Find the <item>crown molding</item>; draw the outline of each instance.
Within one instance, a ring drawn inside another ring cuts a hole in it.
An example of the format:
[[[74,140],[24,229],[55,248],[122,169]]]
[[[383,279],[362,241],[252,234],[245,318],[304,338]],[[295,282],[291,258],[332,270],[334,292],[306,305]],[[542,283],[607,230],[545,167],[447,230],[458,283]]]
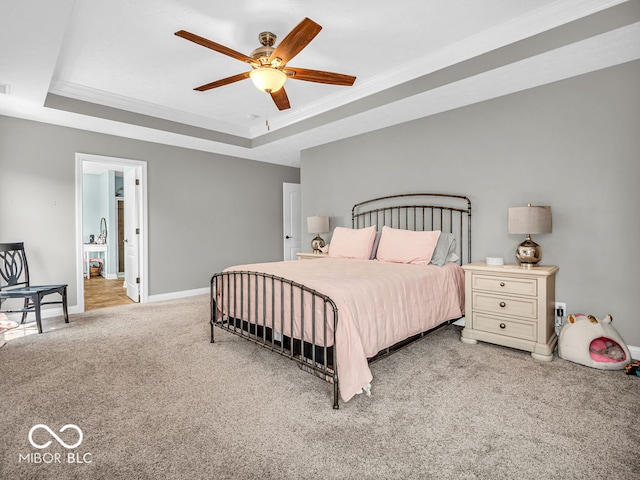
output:
[[[169,108],[127,97],[84,86],[69,82],[54,80],[51,85],[49,93],[104,106],[133,112],[175,122],[211,130],[226,134],[249,138],[250,132],[249,128],[178,110]]]

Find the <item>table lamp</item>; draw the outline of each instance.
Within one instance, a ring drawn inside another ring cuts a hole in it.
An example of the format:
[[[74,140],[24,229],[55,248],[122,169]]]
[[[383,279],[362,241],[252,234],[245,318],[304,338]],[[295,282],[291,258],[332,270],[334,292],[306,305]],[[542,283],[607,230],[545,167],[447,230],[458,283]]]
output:
[[[311,217],[307,217],[307,227],[308,233],[314,234],[315,232],[316,236],[311,242],[313,253],[322,253],[321,248],[325,246],[325,241],[320,237],[320,233],[329,233],[329,216],[313,216]]]
[[[521,266],[526,267],[536,266],[541,259],[542,251],[541,247],[531,239],[531,234],[544,234],[552,232],[552,218],[550,206],[533,206],[529,204],[525,207],[510,207],[508,210],[508,226],[510,234],[526,234],[526,239],[516,248],[516,258]]]

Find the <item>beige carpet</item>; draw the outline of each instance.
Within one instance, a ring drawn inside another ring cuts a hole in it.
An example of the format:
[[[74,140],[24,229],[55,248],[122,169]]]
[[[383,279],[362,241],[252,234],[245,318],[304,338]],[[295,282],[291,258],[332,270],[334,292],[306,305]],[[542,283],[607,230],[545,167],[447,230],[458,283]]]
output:
[[[67,326],[60,317],[43,321],[45,333],[10,340],[0,351],[2,419],[0,426],[0,479],[207,479],[586,479],[640,479],[640,378],[614,372],[595,370],[558,359],[550,363],[535,362],[527,353],[487,344],[465,345],[459,341],[459,327],[448,327],[372,366],[374,377],[372,397],[359,396],[333,411],[331,386],[297,368],[293,362],[216,329],[217,344],[209,344],[208,298],[200,297],[164,303],[115,307],[72,316]],[[29,443],[29,431],[38,424],[46,425],[68,445],[79,439],[75,430],[59,431],[66,424],[78,425],[85,437],[77,448],[66,450],[46,429],[35,429],[31,438],[37,446],[51,440],[52,444],[40,450]]]

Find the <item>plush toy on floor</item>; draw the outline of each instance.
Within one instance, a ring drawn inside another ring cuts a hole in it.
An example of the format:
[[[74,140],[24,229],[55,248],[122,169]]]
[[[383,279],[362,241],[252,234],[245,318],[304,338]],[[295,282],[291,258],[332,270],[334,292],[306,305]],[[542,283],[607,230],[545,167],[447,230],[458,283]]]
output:
[[[635,362],[628,364],[625,365],[625,370],[627,375],[635,375],[639,377],[640,377],[640,361],[635,361]]]
[[[591,315],[570,314],[567,323],[563,325],[558,341],[558,354],[561,358],[590,367],[607,370],[623,369],[631,359],[630,353],[625,343],[611,323],[613,318],[609,314],[600,321]]]

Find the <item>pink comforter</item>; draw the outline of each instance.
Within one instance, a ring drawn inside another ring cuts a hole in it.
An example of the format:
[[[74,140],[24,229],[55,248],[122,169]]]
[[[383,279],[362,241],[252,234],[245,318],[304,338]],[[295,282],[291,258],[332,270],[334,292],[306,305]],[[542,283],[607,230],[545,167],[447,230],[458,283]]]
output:
[[[338,307],[338,326],[336,336],[337,371],[340,384],[340,397],[346,402],[373,378],[367,360],[383,349],[444,322],[462,316],[464,309],[464,274],[459,265],[451,263],[444,266],[399,264],[380,261],[326,258],[326,259],[266,263],[234,266],[224,271],[249,271],[266,273],[293,280],[330,297]],[[321,327],[317,326],[316,344],[322,344]],[[304,337],[309,341],[311,332],[306,330]],[[329,326],[329,336],[332,337],[332,319]],[[290,334],[285,327],[285,336]],[[294,336],[299,332],[294,327]],[[265,311],[271,311],[271,305]]]

